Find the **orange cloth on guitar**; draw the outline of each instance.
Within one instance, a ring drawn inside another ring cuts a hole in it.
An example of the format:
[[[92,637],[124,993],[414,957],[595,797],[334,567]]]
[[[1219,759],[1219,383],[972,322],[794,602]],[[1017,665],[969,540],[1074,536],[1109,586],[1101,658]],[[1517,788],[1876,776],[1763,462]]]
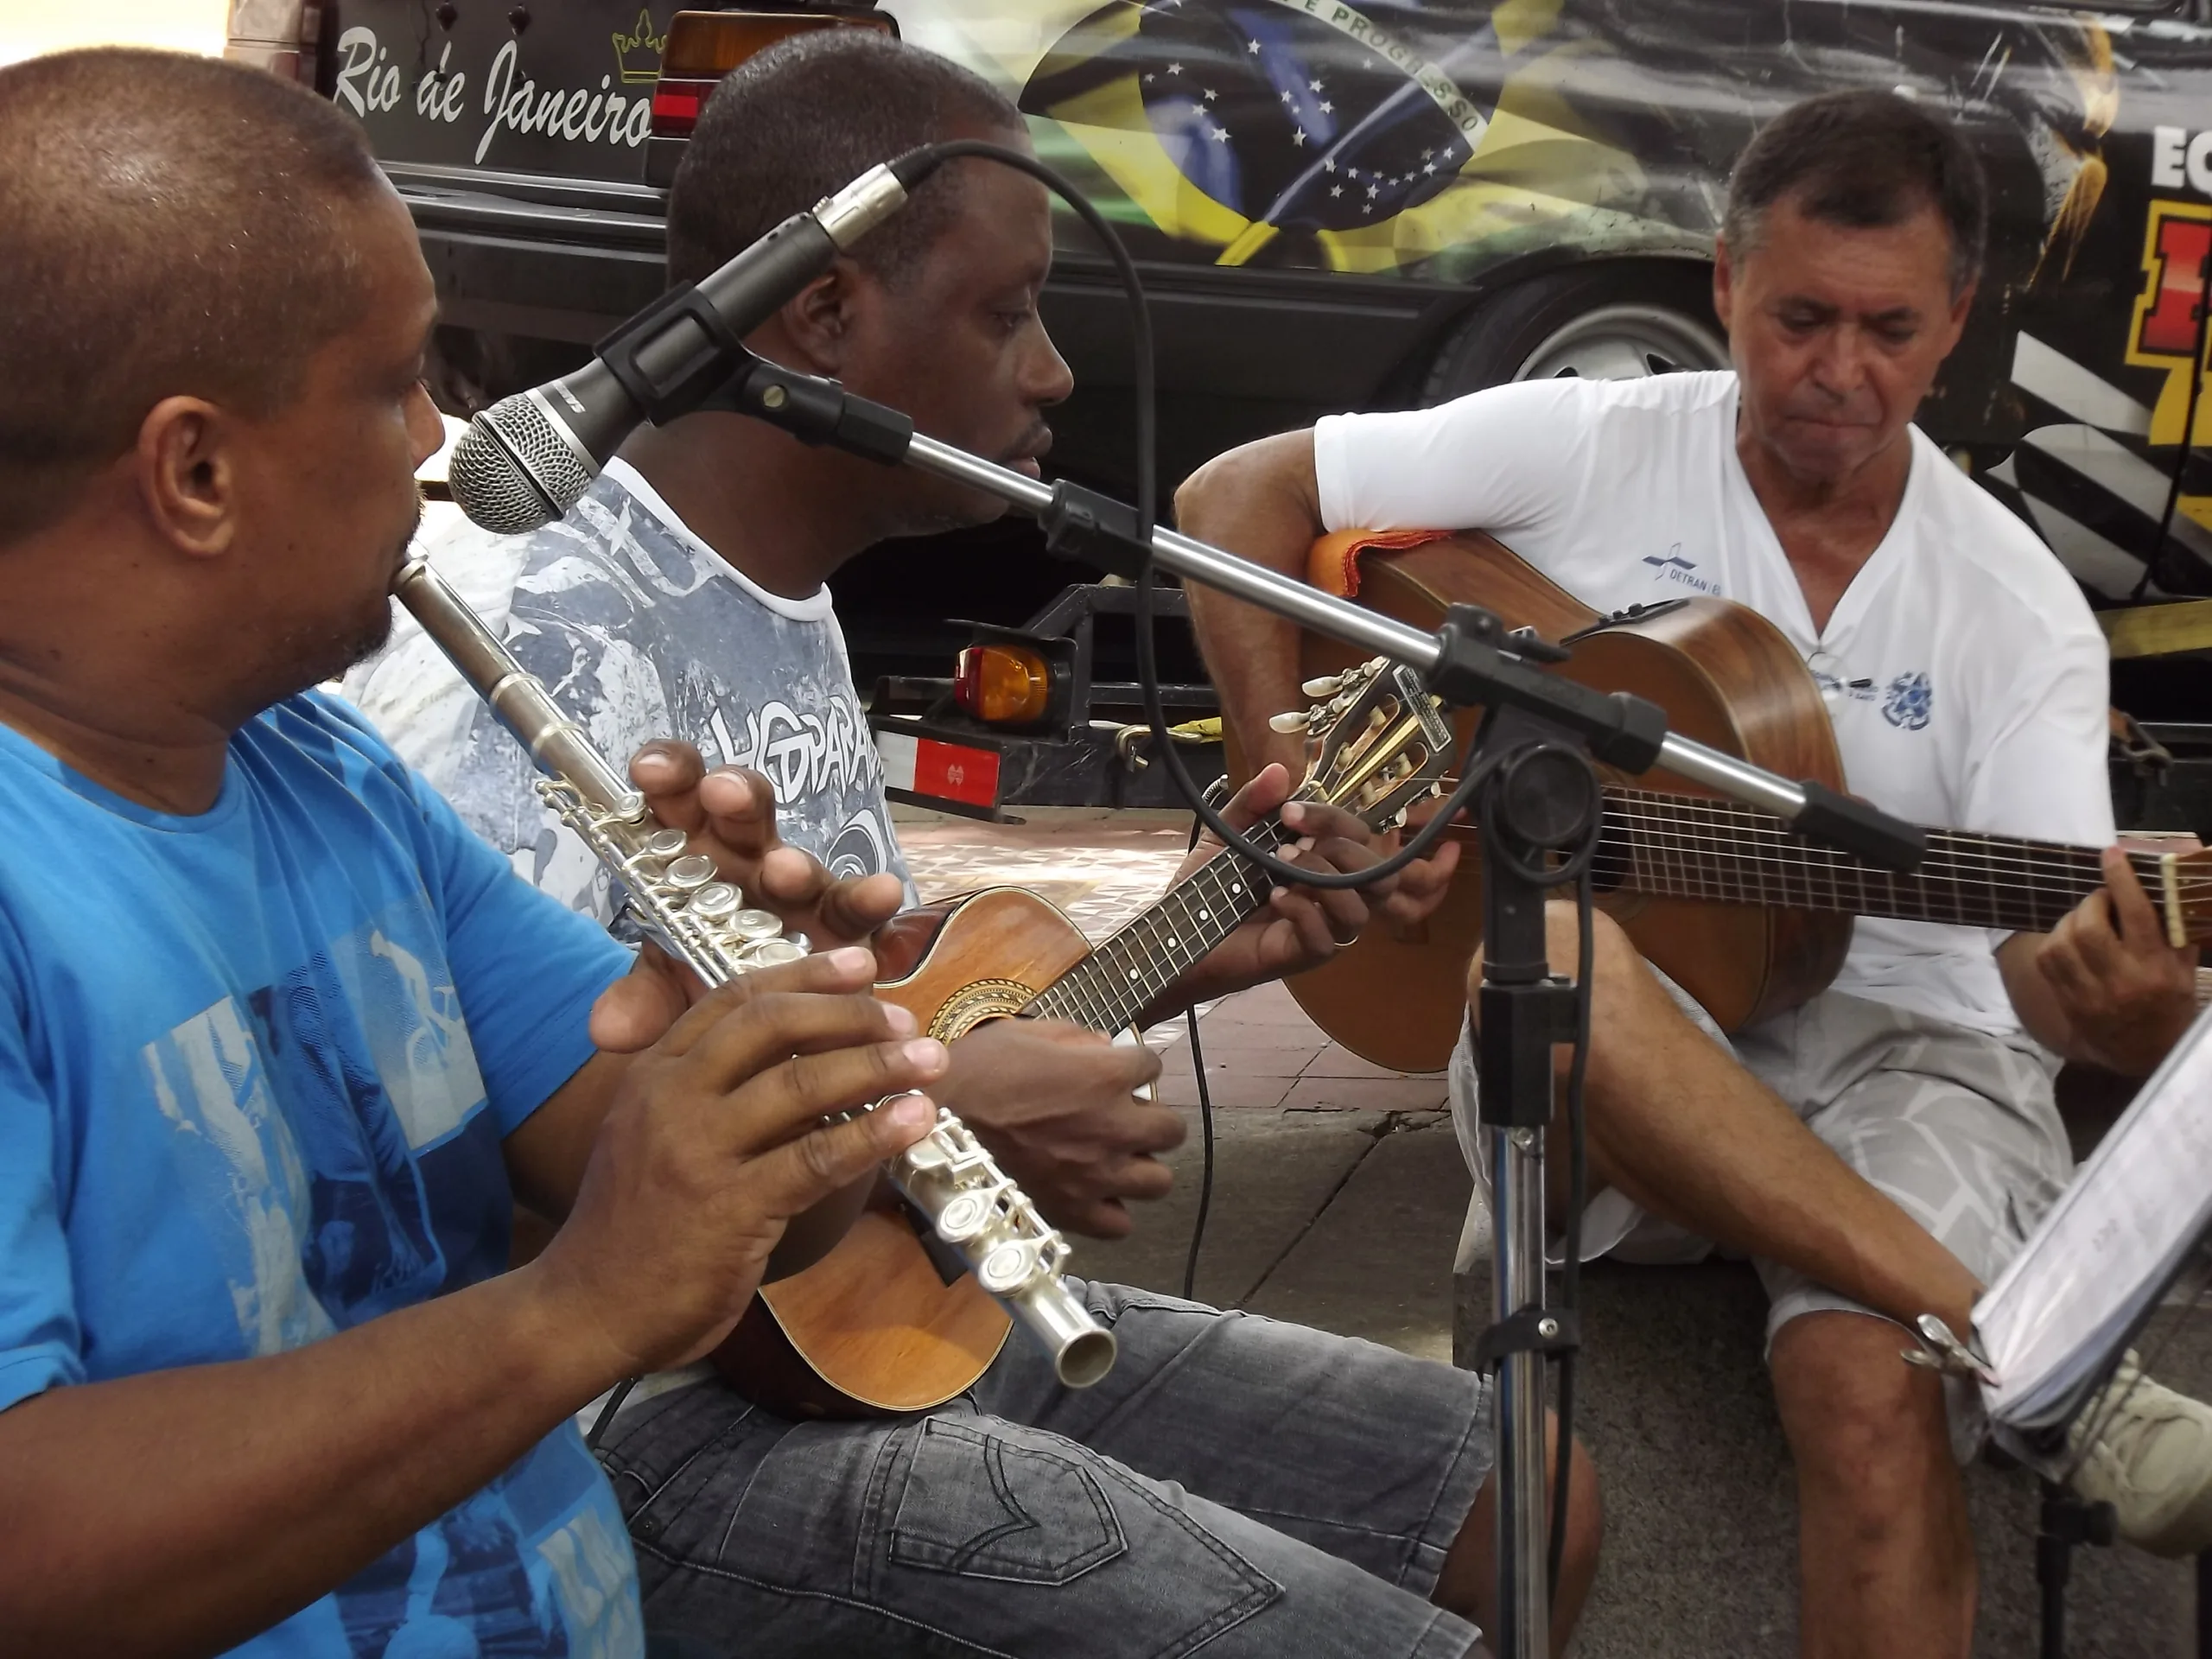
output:
[[[1455,532],[1440,530],[1406,530],[1393,531],[1352,530],[1330,533],[1315,541],[1309,551],[1307,579],[1311,585],[1338,597],[1354,598],[1360,589],[1359,556],[1368,550],[1400,550],[1447,537]]]

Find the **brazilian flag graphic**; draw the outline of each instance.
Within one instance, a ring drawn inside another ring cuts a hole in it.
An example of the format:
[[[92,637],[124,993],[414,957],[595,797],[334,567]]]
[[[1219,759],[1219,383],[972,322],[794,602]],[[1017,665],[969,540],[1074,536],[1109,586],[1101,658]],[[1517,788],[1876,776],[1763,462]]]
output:
[[[1177,243],[1205,245],[1219,264],[1275,264],[1388,272],[1483,236],[1529,231],[1533,219],[1590,213],[1598,197],[1636,182],[1629,159],[1545,121],[1498,112],[1497,95],[1509,61],[1529,40],[1497,22],[1510,3],[1486,20],[1459,9],[1444,35],[1415,11],[1383,22],[1335,0],[1113,0],[1072,27],[1036,67],[1020,98],[1025,113],[1053,120],[1151,226]],[[1552,194],[1567,179],[1582,188]]]

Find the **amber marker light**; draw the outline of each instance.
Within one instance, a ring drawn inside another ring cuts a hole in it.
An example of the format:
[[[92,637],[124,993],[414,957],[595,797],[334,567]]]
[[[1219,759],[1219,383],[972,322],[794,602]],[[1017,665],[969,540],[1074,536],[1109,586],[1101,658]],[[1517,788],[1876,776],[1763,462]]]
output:
[[[966,647],[958,655],[954,683],[955,701],[976,718],[992,724],[1027,724],[1039,721],[1046,714],[1051,692],[1048,666],[1040,653],[1026,648],[1005,645],[982,645]]]

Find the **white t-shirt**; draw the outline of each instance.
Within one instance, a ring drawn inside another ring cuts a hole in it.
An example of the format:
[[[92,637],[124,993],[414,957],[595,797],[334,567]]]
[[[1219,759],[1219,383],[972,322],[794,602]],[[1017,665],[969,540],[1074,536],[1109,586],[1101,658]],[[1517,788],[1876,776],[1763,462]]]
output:
[[[1796,645],[1825,695],[1851,791],[1923,825],[2104,847],[2114,836],[2107,772],[2107,656],[2101,636],[2075,584],[2034,533],[1958,470],[1916,427],[1908,485],[1889,533],[1852,582],[1823,632],[1815,632],[1800,585],[1736,455],[1737,378],[1722,371],[1613,381],[1568,378],[1494,387],[1430,410],[1325,417],[1314,432],[1321,514],[1328,529],[1483,529],[1588,606],[1605,613],[1689,594],[1725,597],[1758,611]],[[1835,988],[1999,1034],[2019,1030],[1992,953],[2003,931],[1861,918]]]

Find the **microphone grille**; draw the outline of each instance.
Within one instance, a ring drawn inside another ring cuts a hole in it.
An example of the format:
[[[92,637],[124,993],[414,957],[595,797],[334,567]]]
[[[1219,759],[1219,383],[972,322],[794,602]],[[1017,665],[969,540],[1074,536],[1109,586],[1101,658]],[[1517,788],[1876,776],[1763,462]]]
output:
[[[449,461],[448,482],[454,499],[472,522],[494,533],[523,533],[556,520],[588,489],[593,475],[537,403],[526,393],[508,397],[478,414],[456,443]]]

